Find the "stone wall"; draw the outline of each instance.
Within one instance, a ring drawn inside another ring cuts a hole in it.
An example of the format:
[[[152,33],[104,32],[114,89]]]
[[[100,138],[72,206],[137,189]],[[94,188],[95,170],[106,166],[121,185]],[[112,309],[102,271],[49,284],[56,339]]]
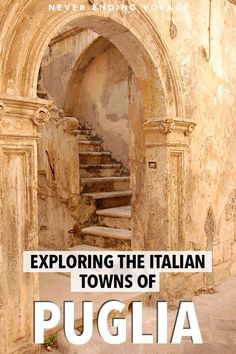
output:
[[[105,148],[112,151],[113,157],[124,164],[128,169],[129,163],[129,131],[128,108],[128,67],[126,61],[115,47],[111,47],[94,59],[90,64],[84,73],[80,86],[78,94],[78,100],[72,112],[73,116],[80,117],[80,120],[90,126],[102,137],[105,144]]]
[[[1,195],[7,192],[13,199],[14,208],[8,206],[6,198],[1,205],[1,211],[4,216],[4,238],[1,242],[0,262],[8,267],[1,275],[8,286],[3,289],[14,288],[15,279],[11,275],[11,268],[5,261],[6,254],[19,260],[21,249],[13,248],[8,244],[6,253],[5,240],[10,240],[14,231],[21,246],[26,240],[30,240],[29,251],[37,247],[37,204],[35,198],[37,161],[35,151],[37,135],[31,119],[40,106],[49,104],[35,99],[37,90],[37,79],[41,60],[51,40],[58,32],[69,28],[90,29],[109,39],[120,51],[130,65],[141,98],[137,109],[131,109],[132,132],[139,123],[139,134],[133,134],[131,179],[134,195],[132,208],[133,216],[134,239],[139,245],[160,249],[164,245],[168,250],[173,240],[173,224],[178,226],[178,241],[175,247],[194,250],[212,248],[214,261],[213,279],[215,283],[236,272],[235,229],[236,147],[236,52],[236,8],[231,1],[214,0],[180,1],[181,5],[186,5],[186,11],[173,10],[172,15],[168,9],[142,9],[140,2],[134,1],[138,9],[124,14],[120,11],[94,13],[87,1],[74,1],[89,6],[86,13],[63,11],[49,12],[44,0],[3,0],[0,11],[0,72],[1,114],[5,115],[1,125],[1,142],[5,154],[8,143],[22,173],[16,178],[14,165],[10,159],[3,154],[3,161],[7,167],[2,176]],[[10,303],[3,311],[1,328],[6,329],[18,310],[17,320],[28,317],[31,324],[32,314],[24,300],[24,294],[19,294],[18,299],[10,301],[7,293],[1,294],[1,303]],[[191,277],[176,276],[164,289],[176,288],[176,295],[187,288],[193,290],[203,284],[203,275],[197,273]],[[14,353],[21,346],[22,338],[28,343],[27,335],[20,333],[14,327],[13,340],[4,334],[0,347]],[[20,233],[16,223],[15,213],[20,213],[20,220],[29,220],[34,227],[29,233],[26,225]],[[32,184],[35,190],[28,192],[33,201],[33,209],[28,196],[24,192]],[[196,124],[192,137],[188,136],[191,121]],[[60,71],[56,70],[54,77],[69,78]],[[5,318],[8,308],[11,314],[9,324],[5,324]],[[26,171],[29,182],[25,187],[22,175]],[[24,287],[34,283],[24,278]],[[61,88],[59,84],[55,93],[59,97]],[[210,24],[209,19],[210,3],[212,7]],[[66,58],[67,46],[65,41],[64,53]],[[25,218],[23,210],[31,214]],[[82,53],[87,44],[76,53]],[[22,273],[19,265],[18,270],[19,278]],[[130,100],[135,103],[134,94]],[[27,292],[35,294],[35,289]],[[142,138],[145,130],[145,142]],[[19,312],[23,306],[25,311]]]
[[[64,102],[69,81],[73,72],[74,67],[78,59],[86,48],[91,45],[98,36],[96,33],[88,30],[75,30],[71,29],[66,31],[67,35],[66,36],[61,33],[56,36],[50,43],[45,52],[41,64],[41,84],[47,92],[53,99],[59,108],[64,108]]]

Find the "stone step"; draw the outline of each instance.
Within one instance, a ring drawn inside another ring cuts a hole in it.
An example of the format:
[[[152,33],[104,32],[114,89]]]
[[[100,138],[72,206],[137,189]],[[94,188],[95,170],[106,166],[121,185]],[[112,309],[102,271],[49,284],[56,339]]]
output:
[[[123,207],[112,208],[97,210],[96,213],[98,217],[98,224],[101,226],[109,227],[114,228],[131,229],[131,207],[129,206],[121,206]]]
[[[96,226],[92,226],[90,227],[84,228],[81,230],[82,242],[87,245],[91,245],[99,247],[120,250],[129,250],[131,247],[131,231],[127,229],[119,229],[106,227]]]
[[[122,172],[121,165],[122,164],[116,163],[112,164],[102,164],[94,165],[96,164],[91,165],[87,164],[88,165],[80,165],[80,175],[82,178],[97,177],[106,177],[117,176],[121,176]]]
[[[81,230],[81,234],[86,235],[92,235],[100,237],[100,236],[109,238],[113,238],[121,240],[131,240],[131,231],[126,229],[118,229],[106,227],[96,226],[89,226],[91,227],[84,228]]]
[[[112,159],[111,154],[109,151],[103,151],[99,152],[80,152],[79,154],[80,164],[106,164],[106,163],[110,164]]]
[[[102,251],[106,251],[106,249],[99,247],[88,245],[82,244],[84,245],[78,245],[70,248],[67,250],[74,252],[74,251],[77,252],[82,252],[95,251],[99,252]]]
[[[78,141],[79,147],[79,151],[82,152],[97,152],[102,150],[101,142],[100,141],[84,140],[80,140]]]
[[[77,133],[81,135],[87,135],[91,136],[93,132],[93,130],[91,129],[85,128],[81,129],[81,128],[77,130]]]
[[[82,325],[82,312],[81,308],[82,302],[88,300],[93,301],[94,309],[93,316],[96,321],[97,316],[100,306],[111,299],[115,299],[120,301],[126,304],[126,308],[127,312],[124,315],[128,314],[128,307],[131,302],[137,300],[146,300],[145,293],[118,293],[114,292],[106,293],[98,293],[92,292],[86,293],[82,293],[71,292],[70,278],[64,275],[56,273],[39,273],[40,295],[40,299],[50,301],[55,303],[60,309],[61,313],[63,313],[63,303],[65,300],[69,301],[73,301],[75,304],[75,312],[74,316],[75,320],[75,329]],[[47,336],[51,334],[56,333],[63,327],[63,317],[62,315],[59,324],[51,330],[46,331]]]
[[[132,195],[132,191],[130,190],[126,190],[122,191],[110,192],[90,193],[84,193],[83,195],[89,198],[93,198],[96,202],[97,209],[103,209],[121,206],[125,206],[130,204]]]
[[[103,192],[118,191],[127,190],[130,186],[130,178],[128,177],[93,177],[91,178],[81,178],[81,191],[85,193],[94,192]]]
[[[91,141],[91,135],[87,135],[79,133],[80,130],[77,130],[76,132],[76,136],[79,141]]]
[[[88,141],[95,140],[93,135],[93,131],[90,129],[81,129],[81,128],[75,131],[75,132],[78,140],[83,141]]]

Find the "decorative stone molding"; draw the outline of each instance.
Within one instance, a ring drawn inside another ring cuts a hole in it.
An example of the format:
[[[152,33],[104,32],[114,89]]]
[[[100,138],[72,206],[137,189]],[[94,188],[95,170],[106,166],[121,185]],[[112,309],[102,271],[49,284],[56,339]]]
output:
[[[236,190],[234,189],[231,193],[228,200],[226,205],[225,208],[225,220],[227,221],[234,220],[234,219],[236,216]]]
[[[26,349],[27,344],[32,342],[33,327],[31,323],[32,311],[26,302],[32,303],[38,296],[38,275],[34,274],[29,274],[25,277],[22,272],[22,265],[21,254],[25,251],[35,251],[38,247],[37,222],[37,180],[36,176],[37,172],[37,148],[36,141],[26,141],[24,137],[22,140],[0,139],[1,171],[1,183],[0,187],[1,199],[1,221],[2,233],[5,237],[0,239],[0,246],[2,253],[0,261],[2,274],[1,279],[0,304],[4,303],[4,310],[1,309],[1,336],[7,338],[9,334],[6,329],[11,328],[10,342],[6,342],[4,349],[2,346],[2,339],[0,342],[1,353],[36,353],[33,349]],[[4,115],[4,120],[1,125],[9,125],[11,129],[15,128]],[[17,247],[12,246],[16,243],[17,239]],[[7,325],[11,322],[11,327]],[[11,117],[10,120],[15,121]],[[11,301],[7,301],[10,297]]]
[[[196,125],[196,123],[185,120],[182,120],[178,118],[167,118],[163,117],[162,119],[157,120],[147,121],[144,125],[144,130],[146,131],[150,130],[154,130],[161,133],[168,134],[175,132],[178,132],[182,133],[187,136],[191,135]]]
[[[188,138],[192,133],[196,125],[194,122],[189,121],[178,118],[160,117],[159,119],[153,120],[148,121],[144,123],[143,127],[145,135],[145,145],[150,147],[151,146],[176,146],[180,147],[186,146],[189,142]]]
[[[84,30],[76,26],[76,28],[70,28],[69,30],[63,31],[64,32],[58,34],[57,36],[53,38],[49,44],[49,47],[51,47],[55,45],[57,43],[61,41],[76,35]]]
[[[32,119],[33,119],[34,123],[39,126],[44,124],[48,122],[50,118],[50,112],[45,107],[42,107],[38,108],[35,114]]]
[[[79,127],[79,123],[78,119],[77,119],[73,117],[65,117],[60,121],[59,121],[58,125],[61,125],[63,130],[67,133],[70,134],[74,135],[76,131],[77,131]]]
[[[19,96],[4,94],[0,94],[0,133],[1,139],[14,139],[19,141],[21,139],[37,139],[41,136],[37,128],[48,120],[51,116],[50,112],[52,103],[52,101],[44,100],[36,98],[28,98]]]
[[[37,125],[41,122],[46,120],[44,116],[50,117],[49,111],[53,103],[52,101],[38,98],[31,98],[6,94],[2,94],[0,97],[0,112],[7,113],[7,117],[18,118],[31,118],[35,121]]]
[[[16,68],[12,68],[10,58],[15,55],[18,45],[18,40],[9,36],[3,44],[2,56],[7,58],[5,65],[5,73],[9,70],[13,70],[12,75],[16,80],[12,82],[8,82],[11,92],[19,92],[23,96],[35,96],[37,89],[38,67],[40,60],[50,41],[54,36],[58,35],[57,41],[62,39],[62,34],[59,33],[60,29],[66,27],[75,20],[81,19],[82,28],[89,28],[107,38],[115,37],[119,35],[124,34],[127,39],[128,43],[120,43],[123,54],[127,51],[127,46],[131,45],[136,46],[142,46],[144,50],[140,51],[149,59],[140,60],[146,68],[141,69],[137,63],[136,51],[134,50],[129,63],[132,68],[132,63],[137,66],[137,73],[140,73],[140,80],[146,70],[154,80],[156,76],[163,86],[163,90],[157,90],[157,85],[150,89],[150,101],[153,96],[154,102],[158,102],[159,92],[166,97],[163,101],[163,110],[164,114],[174,114],[180,116],[184,115],[183,103],[179,79],[173,64],[172,64],[168,53],[167,46],[152,17],[141,5],[139,1],[136,0],[132,2],[136,6],[136,10],[132,14],[132,21],[127,21],[127,17],[122,15],[122,11],[116,11],[104,14],[107,20],[97,17],[94,22],[90,19],[94,17],[94,11],[88,7],[86,14],[76,12],[66,11],[62,14],[60,11],[56,11],[52,14],[45,10],[44,19],[44,29],[41,34],[37,27],[33,29],[25,42],[22,55],[23,59]],[[8,22],[3,24],[3,34],[9,27],[14,27],[15,31],[19,31],[23,32],[27,26],[19,20],[15,23],[12,19],[14,23]],[[2,75],[0,83],[3,88],[6,80],[6,75]],[[40,5],[33,14],[33,18],[37,18],[40,11]],[[65,34],[69,36],[74,33],[70,30]],[[134,36],[128,36],[129,30]],[[145,42],[139,39],[146,38]],[[135,38],[134,42],[131,38]]]
[[[5,108],[5,104],[1,101],[0,102],[0,116],[1,118],[4,114],[6,110]]]

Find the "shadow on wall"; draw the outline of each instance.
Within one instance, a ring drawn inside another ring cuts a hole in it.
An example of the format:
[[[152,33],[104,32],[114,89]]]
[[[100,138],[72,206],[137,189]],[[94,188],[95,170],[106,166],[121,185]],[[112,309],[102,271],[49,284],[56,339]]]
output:
[[[44,87],[51,97],[53,97],[59,107],[64,107],[66,113],[79,118],[81,124],[93,128],[98,135],[103,138],[105,150],[110,150],[117,161],[121,161],[125,167],[129,168],[129,128],[128,109],[129,105],[128,90],[128,64],[126,60],[117,48],[105,38],[99,37],[95,33],[86,30],[71,37],[67,37],[52,43],[43,61],[41,69],[42,82]],[[55,85],[55,75],[56,71],[63,80],[58,77]],[[78,42],[87,43],[78,48]],[[57,90],[59,86],[62,90]]]
[[[94,129],[98,135],[102,137],[106,148],[111,151],[115,159],[122,162],[125,167],[129,168],[129,128],[128,109],[129,105],[128,96],[128,66],[127,62],[119,51],[110,42],[103,38],[99,38],[89,49],[84,55],[82,62],[78,65],[68,88],[66,99],[72,97],[71,90],[73,90],[73,95],[75,99],[69,103],[69,113],[79,118],[81,123]]]

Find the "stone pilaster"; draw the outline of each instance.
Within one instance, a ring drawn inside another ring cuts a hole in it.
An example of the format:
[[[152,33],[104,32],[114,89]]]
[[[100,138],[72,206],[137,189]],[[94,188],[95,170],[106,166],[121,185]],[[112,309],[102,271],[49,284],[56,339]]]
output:
[[[38,250],[38,237],[37,222],[38,218],[37,199],[37,141],[39,137],[37,126],[46,123],[50,116],[47,106],[51,102],[39,99],[29,99],[6,95],[0,95],[0,161],[1,165],[0,182],[0,210],[1,214],[0,259],[1,270],[0,295],[0,353],[33,353],[38,352],[38,348],[33,346],[33,301],[38,298],[38,274],[29,274],[23,273],[23,250]]]
[[[176,250],[184,248],[185,230],[184,232],[185,209],[184,203],[185,197],[185,188],[186,180],[185,176],[186,166],[186,159],[188,152],[189,138],[195,126],[195,123],[177,118],[162,117],[156,120],[149,121],[144,124],[145,140],[145,194],[148,202],[146,236],[145,234],[147,248],[157,250]]]

